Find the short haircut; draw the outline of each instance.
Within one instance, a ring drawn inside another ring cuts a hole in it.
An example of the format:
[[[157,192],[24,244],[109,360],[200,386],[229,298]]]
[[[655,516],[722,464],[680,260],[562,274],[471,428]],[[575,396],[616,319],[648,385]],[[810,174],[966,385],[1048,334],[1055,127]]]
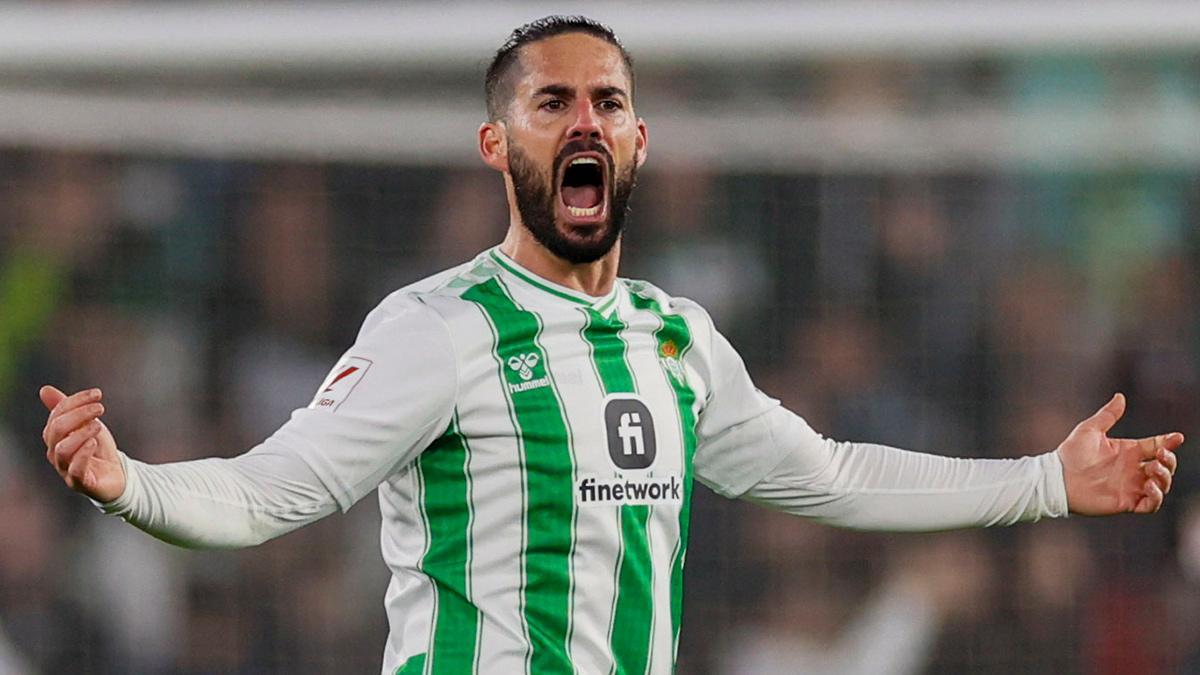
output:
[[[610,27],[586,17],[577,15],[568,16],[552,15],[531,22],[516,28],[496,53],[487,71],[485,81],[485,97],[489,120],[496,121],[502,118],[512,97],[514,88],[509,74],[518,63],[520,50],[523,46],[559,35],[571,33],[583,33],[604,40],[619,50],[628,74],[632,96],[634,76],[632,58]]]

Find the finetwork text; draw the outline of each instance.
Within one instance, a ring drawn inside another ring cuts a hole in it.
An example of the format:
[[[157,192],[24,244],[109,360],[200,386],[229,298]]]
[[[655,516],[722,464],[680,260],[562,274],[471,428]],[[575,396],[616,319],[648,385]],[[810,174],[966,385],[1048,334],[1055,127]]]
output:
[[[682,501],[682,482],[677,475],[672,474],[667,476],[653,477],[598,479],[590,477],[581,479],[577,484],[577,497],[582,504],[647,504]]]

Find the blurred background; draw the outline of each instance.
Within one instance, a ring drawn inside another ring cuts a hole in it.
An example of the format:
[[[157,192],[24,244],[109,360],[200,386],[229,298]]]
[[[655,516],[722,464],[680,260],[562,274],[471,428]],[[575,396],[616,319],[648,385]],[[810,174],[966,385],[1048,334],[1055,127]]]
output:
[[[475,130],[483,118],[482,73],[511,28],[549,13],[580,11],[614,26],[638,62],[637,109],[650,125],[650,156],[634,198],[622,272],[702,302],[742,354],[758,384],[829,435],[961,456],[1010,457],[1048,451],[1117,389],[1129,395],[1129,412],[1116,431],[1129,437],[1176,429],[1200,440],[1200,230],[1200,8],[1193,2],[896,2],[496,4],[68,2],[0,5],[0,673],[297,673],[376,672],[386,631],[375,500],[258,548],[232,553],[173,549],[107,517],[67,490],[43,458],[39,385],[105,388],[109,424],[129,454],[153,462],[242,453],[306,404],[369,310],[390,290],[464,260],[500,240],[507,223],[501,179],[475,159]],[[1131,675],[1200,672],[1200,469],[1186,445],[1174,494],[1155,517],[1066,520],[994,531],[898,536],[837,531],[697,491],[678,672],[688,675],[1020,673]]]

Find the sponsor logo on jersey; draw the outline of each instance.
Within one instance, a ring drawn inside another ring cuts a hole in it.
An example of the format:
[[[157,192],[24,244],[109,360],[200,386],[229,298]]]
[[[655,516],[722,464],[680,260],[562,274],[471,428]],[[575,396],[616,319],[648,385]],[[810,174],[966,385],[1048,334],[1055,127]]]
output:
[[[609,454],[614,464],[621,469],[644,469],[652,465],[656,457],[657,448],[654,421],[648,407],[642,399],[634,394],[617,394],[606,397],[604,405],[604,416]]]
[[[506,361],[509,370],[515,375],[518,381],[514,382],[507,382],[508,390],[514,394],[550,386],[550,378],[545,372],[541,357],[536,353],[531,352],[514,355]]]
[[[533,376],[533,368],[539,364],[541,358],[535,353],[524,353],[509,358],[508,363],[509,368],[518,373],[521,379],[527,381],[531,380]]]
[[[321,387],[318,393],[308,407],[312,409],[327,409],[336,411],[352,392],[374,362],[367,359],[358,357],[348,357],[332,370]]]
[[[680,503],[682,499],[682,482],[676,473],[662,476],[634,477],[623,477],[608,479],[592,477],[583,477],[576,483],[576,492],[578,501],[583,504],[617,504],[646,505],[660,503]]]

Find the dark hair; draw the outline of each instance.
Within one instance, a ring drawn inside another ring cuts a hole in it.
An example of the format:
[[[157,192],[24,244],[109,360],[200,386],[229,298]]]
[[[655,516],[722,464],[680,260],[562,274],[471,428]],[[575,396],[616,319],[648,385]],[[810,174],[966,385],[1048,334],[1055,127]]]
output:
[[[632,58],[611,29],[603,24],[583,16],[550,15],[516,28],[496,53],[487,71],[485,81],[485,94],[488,117],[493,121],[500,119],[512,95],[512,86],[506,77],[511,69],[518,62],[520,48],[528,44],[566,33],[584,33],[605,41],[617,48],[620,52],[629,76],[632,94],[634,76]]]

